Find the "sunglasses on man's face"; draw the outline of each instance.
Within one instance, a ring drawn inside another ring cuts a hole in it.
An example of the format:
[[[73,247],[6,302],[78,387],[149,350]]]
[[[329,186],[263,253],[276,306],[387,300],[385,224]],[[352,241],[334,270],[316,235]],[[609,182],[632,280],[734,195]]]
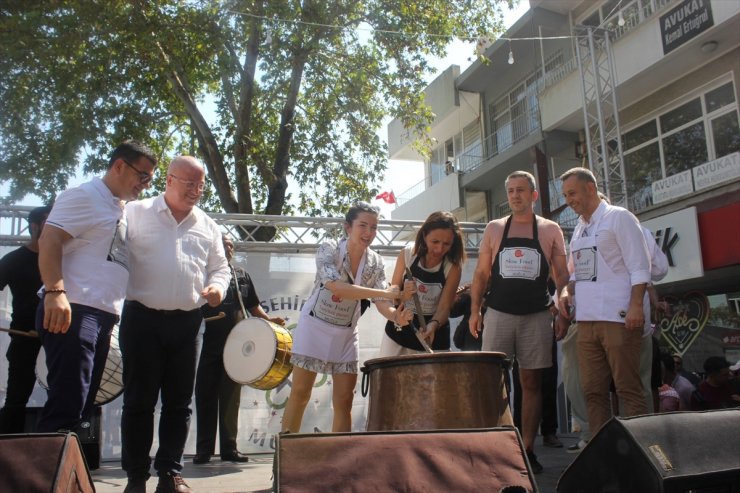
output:
[[[151,182],[153,178],[153,171],[151,174],[140,170],[135,166],[127,160],[123,159],[126,165],[136,172],[139,178],[141,184],[147,184]]]

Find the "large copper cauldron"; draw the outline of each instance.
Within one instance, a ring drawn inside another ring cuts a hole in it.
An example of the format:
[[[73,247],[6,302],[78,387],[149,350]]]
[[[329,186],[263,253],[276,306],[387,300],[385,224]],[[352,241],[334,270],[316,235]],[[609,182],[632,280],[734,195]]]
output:
[[[495,352],[446,352],[430,354],[417,354],[368,360],[363,367],[362,394],[370,396],[367,423],[367,431],[481,428],[514,424],[508,406],[507,391],[503,380],[509,365],[504,354]]]

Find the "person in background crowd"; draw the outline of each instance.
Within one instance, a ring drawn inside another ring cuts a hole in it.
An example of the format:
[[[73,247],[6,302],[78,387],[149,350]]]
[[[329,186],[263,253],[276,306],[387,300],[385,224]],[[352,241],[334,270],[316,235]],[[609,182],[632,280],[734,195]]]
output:
[[[674,360],[674,362],[676,373],[687,379],[695,388],[701,383],[701,379],[699,375],[695,372],[686,370],[683,366],[683,359],[681,355],[675,352],[672,356]]]
[[[285,320],[280,317],[270,318],[262,308],[252,280],[248,273],[241,268],[232,266],[230,283],[223,301],[217,308],[205,304],[201,310],[204,318],[215,317],[222,311],[225,317],[207,321],[197,371],[195,387],[195,395],[197,426],[196,453],[193,459],[193,464],[203,464],[209,462],[214,452],[217,426],[219,431],[220,457],[222,461],[247,462],[248,456],[237,451],[238,416],[242,386],[232,380],[226,373],[223,362],[224,347],[230,332],[237,323],[245,317],[242,308],[249,312],[251,316],[270,321],[279,325],[285,325]],[[231,262],[234,250],[234,243],[224,234],[222,240],[227,261]]]
[[[453,342],[458,349],[465,351],[481,351],[482,338],[473,338],[469,330],[469,322],[471,301],[470,292],[471,283],[467,283],[458,287],[454,302],[450,310],[450,318],[463,317],[456,328],[453,338]]]
[[[37,427],[38,432],[55,432],[61,429],[71,430],[91,414],[109,350],[111,332],[120,315],[129,276],[129,252],[126,241],[127,221],[123,201],[136,199],[151,183],[158,160],[150,149],[136,141],[126,141],[114,149],[109,161],[109,167],[102,179],[97,178],[60,194],[51,210],[39,239],[39,268],[44,285],[42,289],[43,302],[39,304],[36,324],[46,355],[48,398]]]
[[[404,310],[413,312],[414,316],[411,324],[404,325],[387,322],[380,349],[380,357],[396,356],[425,351],[415,334],[416,329],[421,327],[420,317],[424,317],[426,328],[422,336],[433,350],[450,350],[449,314],[459,283],[465,255],[461,229],[454,215],[448,212],[435,212],[429,215],[418,231],[413,247],[406,247],[399,253],[395,266],[392,281],[393,285],[399,285],[404,281],[407,266],[411,271],[423,313],[418,314],[413,300],[406,301]]]
[[[509,217],[491,221],[487,226],[481,243],[471,291],[472,302],[469,326],[472,336],[478,337],[481,324],[481,301],[486,287],[491,288],[486,300],[485,328],[482,345],[482,350],[503,352],[518,361],[522,390],[522,437],[529,461],[535,474],[542,472],[543,468],[534,452],[534,443],[542,413],[541,369],[552,367],[553,316],[549,308],[554,304],[548,289],[548,278],[553,277],[558,293],[567,283],[568,277],[563,233],[557,223],[534,215],[534,204],[538,197],[534,176],[527,172],[517,171],[508,176],[505,182],[508,203],[512,213]]]
[[[405,282],[403,292],[396,286],[387,287],[382,257],[369,248],[377,233],[379,209],[364,202],[357,202],[350,207],[345,217],[344,227],[346,238],[337,243],[331,240],[322,244],[316,255],[317,272],[313,290],[301,312],[294,336],[291,360],[293,367],[291,390],[283,416],[281,433],[300,432],[303,415],[310,398],[317,372],[332,374],[333,432],[347,432],[351,430],[351,411],[359,363],[359,343],[357,323],[361,314],[364,299],[371,298],[382,315],[399,325],[406,325],[414,315],[402,305],[396,310],[388,300],[406,301],[415,291],[414,282]]]
[[[692,394],[696,389],[692,383],[684,377],[676,373],[675,368],[675,362],[674,357],[669,354],[662,354],[661,359],[663,371],[663,383],[668,384],[678,393],[680,405],[678,410],[686,411],[691,410],[691,402]]]
[[[127,474],[128,482],[124,493],[144,493],[151,463],[149,455],[153,440],[154,410],[161,393],[162,405],[159,424],[159,440],[154,465],[159,477],[157,493],[186,493],[192,491],[181,477],[183,451],[188,435],[196,367],[197,337],[202,320],[201,306],[207,303],[214,307],[221,304],[230,280],[230,270],[224,252],[219,227],[207,214],[197,207],[205,185],[205,171],[201,162],[192,156],[178,156],[170,163],[167,172],[165,192],[158,196],[127,204],[126,212],[130,222],[127,237],[130,248],[130,276],[119,335],[123,364],[123,413],[121,421],[122,448],[121,452],[122,466]]]
[[[703,365],[705,373],[705,380],[699,385],[697,389],[692,395],[692,409],[696,411],[703,410],[719,409],[736,407],[740,406],[740,395],[734,394],[730,382],[730,364],[725,358],[717,356],[713,356],[706,359]]]
[[[28,215],[28,228],[31,238],[27,243],[0,259],[0,290],[9,285],[12,297],[12,311],[10,329],[28,333],[35,328],[35,318],[39,300],[37,293],[42,284],[38,264],[38,241],[51,207],[45,206],[32,209]],[[4,406],[0,411],[0,434],[24,433],[26,407],[36,381],[35,366],[42,342],[36,337],[25,336],[18,334],[10,334],[11,339],[6,355],[8,362],[8,380]]]

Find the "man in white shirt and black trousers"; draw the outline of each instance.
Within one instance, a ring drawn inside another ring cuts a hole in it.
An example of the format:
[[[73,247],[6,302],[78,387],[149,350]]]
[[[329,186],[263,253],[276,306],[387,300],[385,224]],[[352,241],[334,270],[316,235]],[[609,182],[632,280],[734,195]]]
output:
[[[121,312],[129,273],[124,201],[136,199],[151,182],[157,159],[150,149],[136,141],[126,141],[113,150],[106,175],[65,191],[56,200],[39,239],[39,270],[44,284],[36,321],[36,327],[46,354],[48,397],[37,426],[38,432],[54,432],[61,429],[75,429],[82,417],[90,414],[103,373],[110,344],[111,331]]]
[[[128,241],[131,253],[129,282],[119,335],[123,361],[124,401],[121,425],[122,437],[122,466],[128,476],[127,493],[144,492],[151,462],[149,454],[153,439],[154,409],[161,392],[162,406],[159,427],[159,448],[153,461],[159,477],[156,492],[192,492],[181,476],[183,451],[188,434],[196,366],[196,339],[202,319],[200,307],[207,303],[211,306],[219,306],[229,283],[230,273],[222,244],[220,231],[215,222],[196,206],[201,197],[205,182],[205,172],[202,164],[194,157],[180,155],[170,163],[167,173],[165,194],[127,204],[126,210],[129,220]]]
[[[626,416],[646,414],[647,407],[639,372],[642,338],[645,316],[643,311],[644,295],[650,276],[650,256],[638,219],[626,209],[610,205],[599,198],[596,179],[591,171],[585,168],[574,168],[562,174],[562,192],[569,206],[580,216],[570,243],[570,281],[560,298],[560,312],[556,325],[558,339],[563,336],[572,317],[577,321],[577,349],[582,387],[586,403],[590,431],[594,434],[611,418],[609,386],[612,377],[620,400],[624,405]],[[570,310],[573,305],[576,309],[573,315]]]

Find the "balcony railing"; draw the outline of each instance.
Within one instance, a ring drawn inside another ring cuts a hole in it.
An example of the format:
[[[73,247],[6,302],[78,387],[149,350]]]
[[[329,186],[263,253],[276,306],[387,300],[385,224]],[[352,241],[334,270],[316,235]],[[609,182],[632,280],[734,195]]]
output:
[[[508,122],[485,139],[474,144],[463,153],[452,160],[453,170],[457,172],[466,173],[474,170],[493,157],[505,151],[521,140],[540,129],[540,122],[537,107],[530,109],[524,114]],[[399,206],[423,192],[426,188],[426,179],[419,182],[396,196],[397,203]]]
[[[426,177],[414,185],[407,189],[401,193],[396,195],[396,202],[397,206],[403,205],[405,203],[416,196],[421,194],[425,190],[426,184]]]
[[[539,115],[537,108],[532,108],[524,114],[508,122],[500,128],[470,149],[465,151],[458,159],[459,171],[464,172],[469,172],[477,168],[490,159],[512,147],[515,144],[540,129]]]
[[[618,25],[618,14],[615,14],[604,22],[604,27],[612,32],[612,41],[616,41],[642,24],[650,20],[663,11],[666,6],[673,3],[677,3],[677,0],[653,0],[640,7],[637,0],[633,0],[631,3],[623,2],[622,10],[625,23],[622,27]],[[547,73],[544,82],[541,87],[541,92],[561,81],[571,73],[577,69],[577,59],[574,57],[569,59]]]

